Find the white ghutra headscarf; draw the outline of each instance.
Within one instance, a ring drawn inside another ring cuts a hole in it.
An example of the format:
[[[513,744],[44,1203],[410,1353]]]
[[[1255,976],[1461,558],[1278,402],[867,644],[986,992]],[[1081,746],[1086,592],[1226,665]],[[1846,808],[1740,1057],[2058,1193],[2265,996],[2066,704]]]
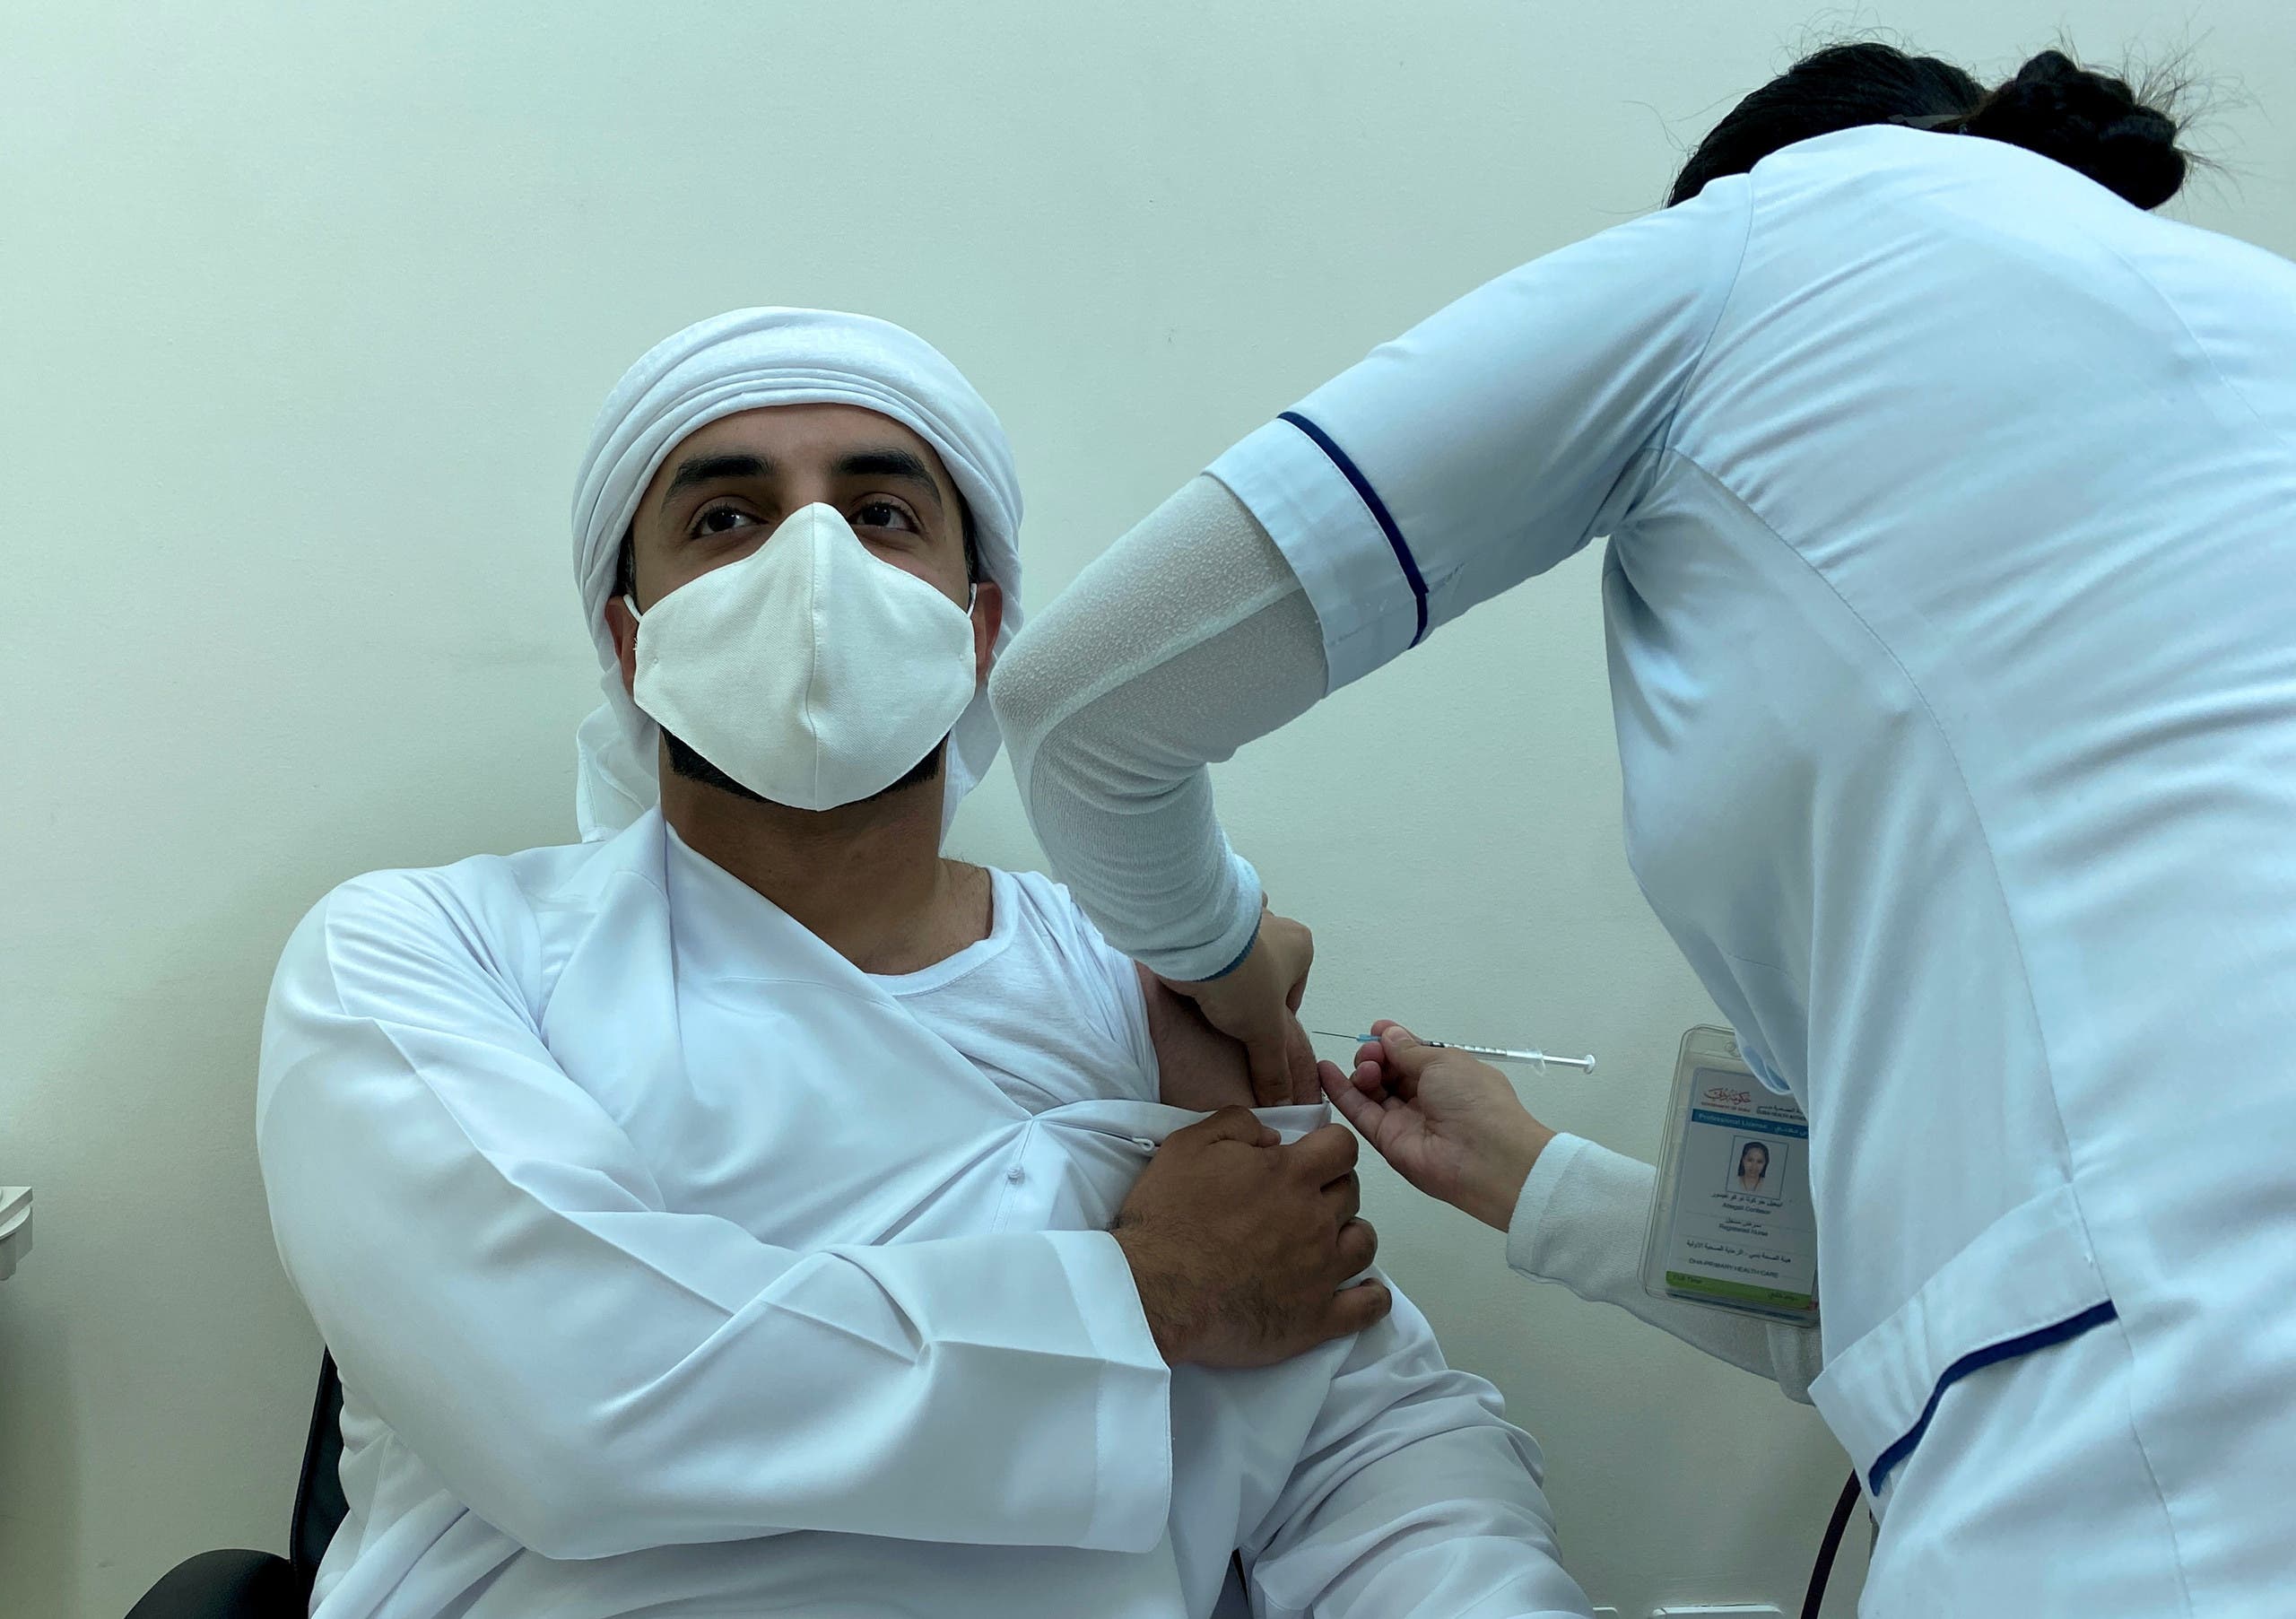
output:
[[[677,445],[707,424],[730,415],[766,406],[826,403],[857,405],[917,431],[938,453],[973,515],[983,572],[1004,592],[1004,616],[996,648],[1000,655],[1020,625],[1021,567],[1016,542],[1022,504],[1010,445],[995,413],[955,367],[931,345],[901,327],[869,317],[823,310],[761,308],[733,311],[693,325],[656,346],[632,366],[607,396],[584,458],[572,512],[575,571],[584,611],[603,668],[605,701],[578,727],[577,819],[584,841],[604,838],[630,824],[658,802],[657,728],[625,692],[604,609],[613,590],[621,542],[651,478]],[[993,762],[1000,742],[986,691],[978,693],[952,732],[945,769],[944,823]]]

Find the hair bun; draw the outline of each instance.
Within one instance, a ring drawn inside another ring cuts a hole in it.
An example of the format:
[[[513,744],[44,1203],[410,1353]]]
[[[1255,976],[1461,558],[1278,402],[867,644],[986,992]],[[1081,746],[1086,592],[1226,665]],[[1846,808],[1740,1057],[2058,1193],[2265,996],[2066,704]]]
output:
[[[2144,104],[2125,81],[2083,69],[2062,53],[2052,49],[2030,59],[2013,79],[1994,91],[1967,120],[1965,132],[2022,146],[2071,167],[2143,209],[2154,209],[2176,195],[2187,173],[2187,160],[2177,145],[2179,126],[2166,111]]]

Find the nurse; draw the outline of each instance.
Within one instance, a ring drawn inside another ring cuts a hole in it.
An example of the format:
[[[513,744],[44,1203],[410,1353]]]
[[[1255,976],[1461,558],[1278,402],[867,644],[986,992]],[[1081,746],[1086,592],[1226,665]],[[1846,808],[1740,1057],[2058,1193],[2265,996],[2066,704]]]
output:
[[[2255,247],[2152,216],[2185,176],[2172,118],[2051,51],[1991,91],[1946,63],[1859,44],[1820,52],[1741,102],[1693,154],[1665,209],[1526,265],[1465,296],[1250,434],[1109,551],[1016,645],[992,683],[1030,814],[1059,872],[1107,936],[1249,1045],[1264,1094],[1315,1083],[1293,1016],[1312,950],[1221,834],[1204,768],[1605,534],[1603,584],[1630,861],[1761,1077],[1807,1112],[1822,1249],[1822,1370],[1786,1341],[1708,1345],[1799,1380],[1853,1458],[1881,1521],[1867,1614],[2231,1615],[2284,1610],[2296,1562],[2296,266]],[[1405,1176],[1509,1232],[1510,1261],[1625,1303],[1648,1171],[1537,1124],[1497,1073],[1386,1024],[1351,1075],[1326,1066],[1320,1082]]]

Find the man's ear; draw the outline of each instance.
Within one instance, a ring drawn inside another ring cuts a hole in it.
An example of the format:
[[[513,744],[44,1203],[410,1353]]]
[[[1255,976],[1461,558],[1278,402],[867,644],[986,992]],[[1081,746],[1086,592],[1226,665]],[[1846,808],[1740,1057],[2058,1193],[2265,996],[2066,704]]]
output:
[[[985,687],[994,664],[996,644],[1003,624],[1004,603],[1001,587],[994,581],[982,580],[975,587],[972,614],[975,638],[977,682]]]
[[[604,609],[604,615],[616,650],[623,686],[626,693],[634,694],[634,683],[638,621],[620,595],[610,597]]]

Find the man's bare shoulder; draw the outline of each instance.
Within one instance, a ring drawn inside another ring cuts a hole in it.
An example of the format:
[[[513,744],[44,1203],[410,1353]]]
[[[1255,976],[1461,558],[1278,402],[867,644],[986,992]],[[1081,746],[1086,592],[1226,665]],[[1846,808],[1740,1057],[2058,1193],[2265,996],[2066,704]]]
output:
[[[1065,886],[1036,872],[1007,872],[1012,888],[1068,969],[1106,987],[1094,993],[1112,999],[1110,1014],[1130,1023],[1135,996],[1156,1064],[1160,1101],[1205,1112],[1223,1106],[1252,1104],[1248,1069],[1241,1047],[1206,1023],[1193,1003],[1176,994],[1108,944]],[[1119,1035],[1128,1044],[1138,1037]]]

